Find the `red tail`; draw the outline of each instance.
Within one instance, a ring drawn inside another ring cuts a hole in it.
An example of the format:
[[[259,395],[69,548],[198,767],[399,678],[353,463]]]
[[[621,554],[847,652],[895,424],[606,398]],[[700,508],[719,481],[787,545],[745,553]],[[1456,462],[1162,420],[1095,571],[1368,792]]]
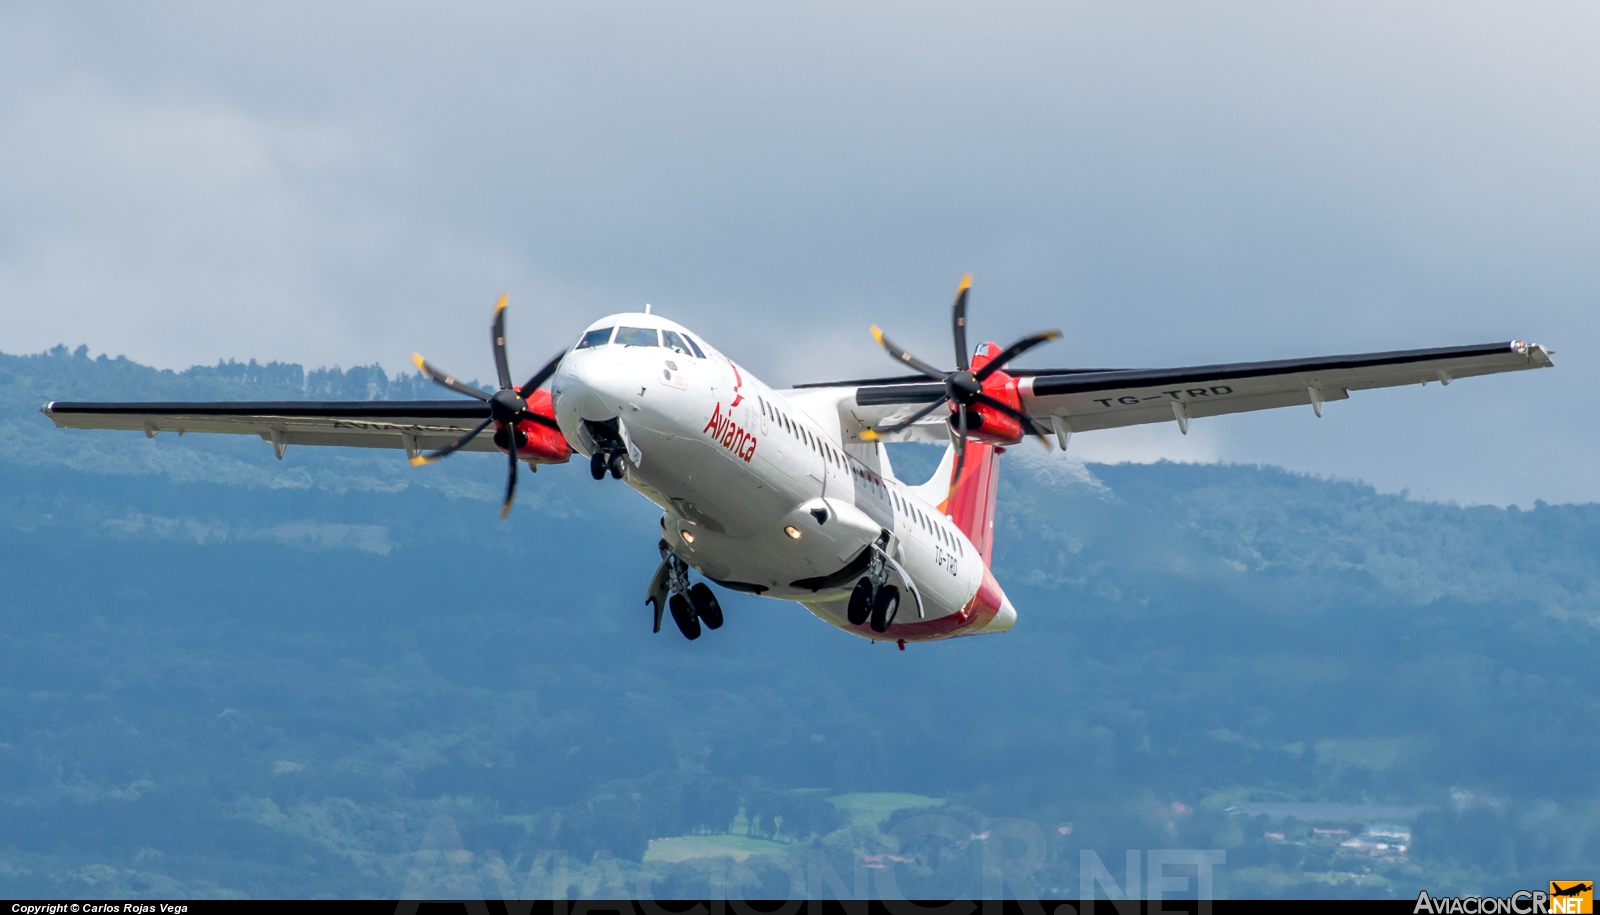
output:
[[[966,444],[965,466],[961,470],[961,480],[954,479],[955,470],[961,461],[953,462],[951,488],[948,497],[938,506],[963,532],[977,548],[985,564],[989,564],[993,543],[993,530],[998,490],[999,450],[995,444],[969,439]]]
[[[1003,445],[1018,442],[1025,433],[1019,421],[980,404],[970,412],[964,462],[959,455],[953,455],[949,493],[939,506],[955,523],[978,549],[986,566],[992,557],[993,529],[998,491],[998,455],[1004,451]],[[1003,371],[995,371],[983,381],[984,393],[1019,410],[1021,406],[1014,379]],[[1000,347],[992,342],[986,342],[977,348],[971,361],[972,371],[980,370],[1001,353]],[[960,479],[955,477],[960,467]]]

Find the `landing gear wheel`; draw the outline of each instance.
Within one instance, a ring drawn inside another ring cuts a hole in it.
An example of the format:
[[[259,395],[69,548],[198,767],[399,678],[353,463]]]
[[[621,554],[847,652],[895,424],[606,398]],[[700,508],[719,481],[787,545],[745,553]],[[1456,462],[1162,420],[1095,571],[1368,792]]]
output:
[[[607,471],[607,456],[603,453],[598,452],[591,456],[590,465],[591,475],[595,480],[599,480],[603,479]]]
[[[862,578],[857,583],[851,594],[847,609],[847,619],[851,626],[859,626],[866,622],[871,611],[871,582],[866,578]]]
[[[688,594],[696,615],[704,623],[707,628],[714,630],[718,629],[723,625],[724,619],[722,611],[715,595],[709,587],[703,583],[697,583],[689,590]]]
[[[686,639],[695,640],[701,636],[701,625],[688,600],[681,594],[673,594],[669,601],[669,608],[674,621]]]
[[[621,480],[625,472],[624,454],[617,453],[610,456],[609,467],[611,475],[614,479]]]
[[[880,589],[876,599],[873,603],[870,616],[870,624],[873,631],[882,633],[887,630],[897,614],[899,601],[899,592],[897,586],[887,585]]]

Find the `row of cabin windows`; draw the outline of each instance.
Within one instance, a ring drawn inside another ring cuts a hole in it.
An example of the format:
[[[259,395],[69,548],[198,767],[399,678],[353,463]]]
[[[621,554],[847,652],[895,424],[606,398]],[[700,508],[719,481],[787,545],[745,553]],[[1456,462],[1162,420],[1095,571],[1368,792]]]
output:
[[[763,415],[787,431],[795,438],[805,443],[831,464],[842,471],[848,468],[846,458],[830,445],[814,435],[802,425],[793,421],[785,414],[778,410],[758,395],[757,400]]]
[[[900,508],[902,512],[915,521],[927,532],[951,548],[964,555],[964,549],[960,538],[953,537],[943,526],[938,524],[907,500],[901,498],[898,494],[891,491],[891,496],[895,504]]]
[[[838,453],[828,444],[815,437],[801,425],[790,420],[788,416],[757,395],[758,404],[764,416],[783,428],[796,438],[807,443],[827,460],[842,470],[847,469],[847,459]],[[890,489],[890,497],[903,513],[912,518],[927,532],[963,555],[964,549],[959,538],[955,538],[939,525]]]
[[[658,330],[654,328],[625,327],[599,328],[586,332],[574,348],[579,349],[595,348],[610,343],[626,346],[662,346],[687,357],[706,358],[698,345],[687,333],[681,334],[672,330]]]

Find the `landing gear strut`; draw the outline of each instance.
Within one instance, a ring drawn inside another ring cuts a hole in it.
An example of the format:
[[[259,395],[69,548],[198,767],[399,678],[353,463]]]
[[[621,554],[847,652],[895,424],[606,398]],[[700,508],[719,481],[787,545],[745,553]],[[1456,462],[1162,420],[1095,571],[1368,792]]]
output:
[[[702,634],[702,626],[714,630],[720,628],[724,621],[723,613],[715,595],[705,583],[689,584],[687,564],[670,551],[666,541],[662,540],[657,544],[663,559],[652,580],[646,603],[652,604],[654,612],[654,632],[660,632],[664,609],[669,610],[671,617],[686,639],[695,640]]]

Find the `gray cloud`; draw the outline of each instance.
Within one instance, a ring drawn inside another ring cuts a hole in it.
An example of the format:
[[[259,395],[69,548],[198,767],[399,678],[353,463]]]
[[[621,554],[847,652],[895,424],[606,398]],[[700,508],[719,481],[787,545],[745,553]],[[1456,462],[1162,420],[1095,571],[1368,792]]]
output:
[[[974,271],[976,330],[1001,341],[1042,326],[1068,333],[1032,364],[1147,366],[1528,338],[1558,350],[1556,371],[1353,397],[1316,422],[1307,411],[1197,422],[1186,439],[1170,428],[1079,436],[1085,457],[1264,461],[1430,496],[1495,502],[1600,498],[1589,456],[1600,439],[1570,406],[1600,379],[1595,363],[1600,124],[1595,56],[1600,20],[1589,5],[1175,4],[480,5],[286,4],[250,11],[180,3],[94,10],[15,4],[0,13],[0,350],[33,351],[64,340],[174,368],[226,356],[401,367],[413,347],[462,373],[489,373],[485,323],[495,295],[512,292],[515,357],[530,370],[595,315],[652,301],[777,383],[886,371],[864,328],[874,320],[929,357],[948,358],[944,310],[960,273]]]

